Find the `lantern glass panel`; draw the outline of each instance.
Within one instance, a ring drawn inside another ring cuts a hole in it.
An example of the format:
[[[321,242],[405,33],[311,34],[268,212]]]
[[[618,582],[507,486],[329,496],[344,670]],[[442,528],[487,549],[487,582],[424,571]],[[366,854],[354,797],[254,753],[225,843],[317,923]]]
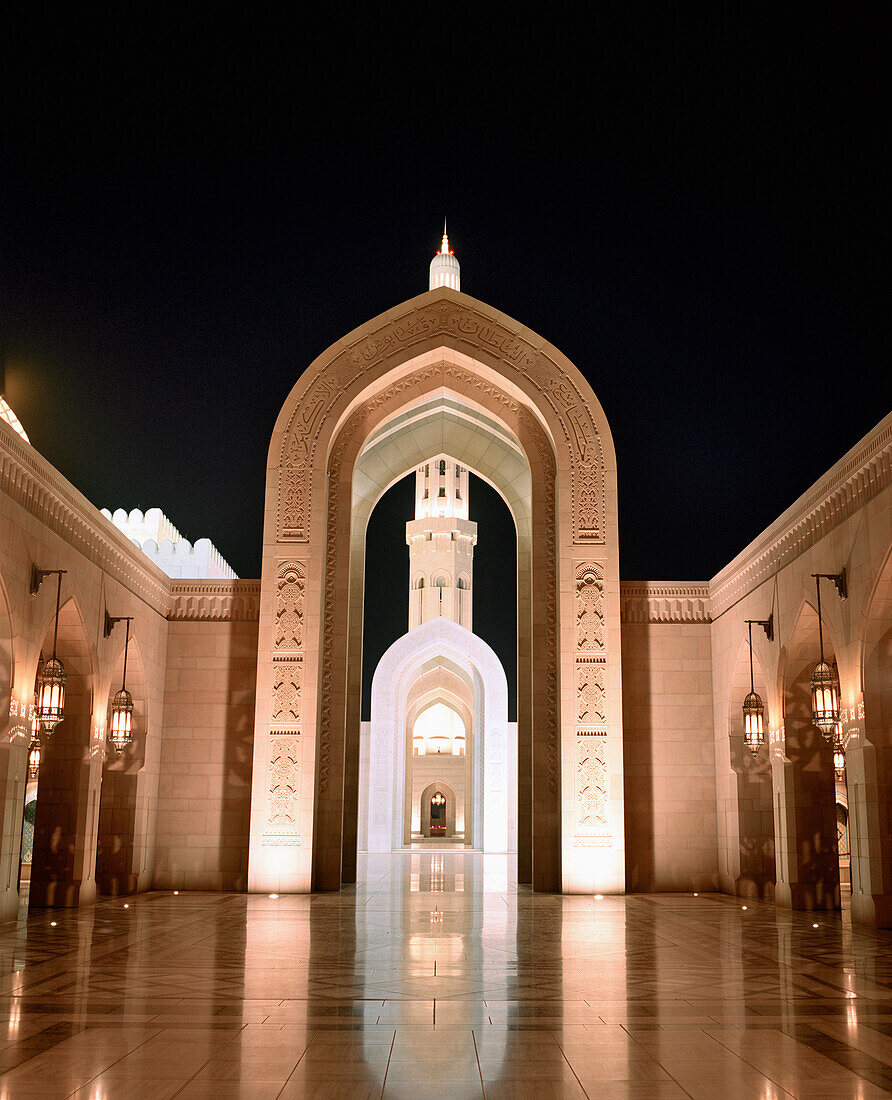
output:
[[[44,665],[38,685],[37,700],[37,717],[43,729],[50,733],[64,717],[64,699],[67,676],[61,661],[57,658],[50,658]]]
[[[746,697],[743,705],[744,727],[744,743],[755,757],[760,747],[764,744],[764,705],[759,695],[752,691]]]
[[[813,722],[826,739],[830,739],[839,720],[839,694],[838,681],[834,669],[822,660],[816,666],[811,678]]]

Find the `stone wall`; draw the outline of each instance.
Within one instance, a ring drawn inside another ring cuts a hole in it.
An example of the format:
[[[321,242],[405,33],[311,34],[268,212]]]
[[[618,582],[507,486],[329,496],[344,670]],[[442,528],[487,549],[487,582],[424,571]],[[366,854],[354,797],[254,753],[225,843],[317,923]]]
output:
[[[623,623],[622,648],[626,830],[626,889],[637,892],[717,889],[718,876],[710,630],[705,586],[665,585],[623,585],[622,590]]]
[[[252,595],[257,582],[224,582],[217,584],[173,584],[165,697],[165,724],[159,789],[155,888],[246,890],[257,649],[257,607]],[[213,594],[229,585],[231,591],[223,601]]]

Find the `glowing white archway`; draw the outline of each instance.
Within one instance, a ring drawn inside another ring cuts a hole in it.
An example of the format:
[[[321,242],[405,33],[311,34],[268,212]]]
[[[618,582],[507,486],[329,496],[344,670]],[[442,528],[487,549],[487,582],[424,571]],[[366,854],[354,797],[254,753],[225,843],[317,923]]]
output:
[[[507,852],[509,844],[510,781],[509,768],[514,755],[509,744],[507,679],[497,655],[485,641],[447,618],[437,618],[424,623],[397,640],[384,654],[375,671],[372,684],[369,765],[359,782],[368,789],[366,834],[368,852],[388,852],[404,847],[403,813],[405,796],[407,699],[413,682],[438,662],[459,676],[469,687],[473,700],[473,730],[471,734],[473,821],[472,846],[487,852]]]

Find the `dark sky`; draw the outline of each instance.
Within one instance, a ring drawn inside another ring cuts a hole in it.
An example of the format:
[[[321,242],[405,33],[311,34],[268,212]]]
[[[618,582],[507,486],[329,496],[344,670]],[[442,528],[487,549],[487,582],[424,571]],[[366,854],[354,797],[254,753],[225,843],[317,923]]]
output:
[[[0,302],[6,392],[37,448],[98,506],[160,506],[189,538],[209,536],[242,577],[259,575],[264,467],[274,416],[306,364],[355,325],[423,290],[445,213],[466,291],[530,326],[568,354],[593,384],[612,426],[620,464],[621,573],[625,579],[708,579],[884,416],[890,405],[886,312],[887,204],[884,36],[866,8],[799,15],[773,6],[747,23],[715,12],[700,22],[630,4],[623,15],[575,25],[566,11],[551,24],[486,19],[478,9],[437,7],[438,26],[403,28],[338,7],[328,25],[259,24],[246,12],[230,23],[188,7],[128,8],[126,17],[72,15],[8,31],[6,47],[0,211]]]

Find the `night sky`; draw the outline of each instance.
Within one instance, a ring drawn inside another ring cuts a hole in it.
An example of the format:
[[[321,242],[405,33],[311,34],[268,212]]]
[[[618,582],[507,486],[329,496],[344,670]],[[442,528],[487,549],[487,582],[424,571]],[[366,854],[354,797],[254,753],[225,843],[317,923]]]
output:
[[[438,27],[400,27],[338,7],[329,26],[280,24],[233,21],[187,6],[106,17],[76,13],[30,26],[13,25],[7,34],[0,204],[0,297],[6,394],[37,448],[98,507],[161,507],[187,538],[210,537],[241,576],[259,576],[264,469],[269,436],[280,405],[307,363],[354,326],[425,289],[444,214],[462,267],[462,288],[547,337],[585,373],[606,410],[618,452],[622,575],[625,579],[709,579],[884,416],[890,406],[886,312],[888,256],[884,36],[865,10],[765,10],[744,23],[715,12],[697,23],[683,12],[635,7],[579,25],[566,10],[550,24],[488,18],[476,9],[437,7]],[[392,565],[401,579],[408,565],[405,551]],[[405,629],[402,608],[385,632]]]

